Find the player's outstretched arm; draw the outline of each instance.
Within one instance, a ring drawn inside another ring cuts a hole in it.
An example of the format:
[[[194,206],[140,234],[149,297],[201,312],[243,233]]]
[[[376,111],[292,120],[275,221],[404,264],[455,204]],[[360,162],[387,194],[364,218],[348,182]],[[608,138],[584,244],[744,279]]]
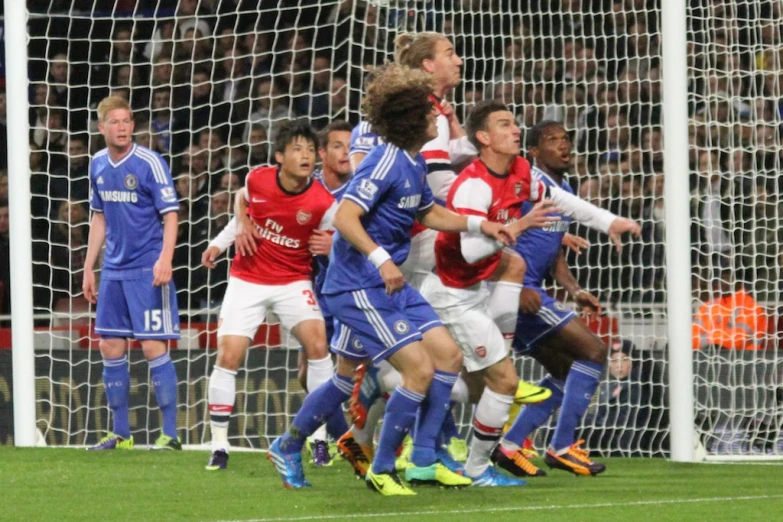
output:
[[[88,247],[84,264],[83,287],[82,287],[85,298],[94,305],[97,301],[97,292],[94,269],[96,263],[105,239],[106,230],[105,215],[101,212],[94,212],[90,224],[88,240]]]
[[[160,256],[153,267],[153,286],[163,286],[168,284],[172,276],[172,262],[176,241],[178,229],[178,212],[169,212],[163,215],[163,222],[164,226],[163,233],[163,245]]]
[[[599,313],[601,308],[599,300],[591,293],[581,288],[578,282],[574,276],[568,264],[563,250],[561,249],[551,268],[550,273],[557,283],[565,289],[582,309],[585,314],[588,318]]]
[[[564,213],[571,216],[576,220],[589,227],[608,234],[620,252],[621,246],[620,236],[628,231],[637,237],[641,234],[641,227],[634,221],[619,217],[607,210],[598,207],[576,196],[556,187],[549,188],[551,198],[562,208]]]
[[[437,204],[433,204],[418,214],[417,218],[422,225],[435,230],[447,232],[468,232],[476,234],[480,233],[487,237],[494,239],[508,246],[512,245],[516,239],[513,235],[503,224],[489,221],[479,216],[465,216],[457,214]]]
[[[394,263],[387,251],[375,243],[367,233],[360,220],[365,213],[364,209],[357,204],[348,199],[343,199],[340,204],[335,215],[333,223],[334,227],[346,241],[367,257],[370,262],[377,268],[386,286],[386,291],[390,295],[402,289],[405,283],[404,277],[399,269]]]

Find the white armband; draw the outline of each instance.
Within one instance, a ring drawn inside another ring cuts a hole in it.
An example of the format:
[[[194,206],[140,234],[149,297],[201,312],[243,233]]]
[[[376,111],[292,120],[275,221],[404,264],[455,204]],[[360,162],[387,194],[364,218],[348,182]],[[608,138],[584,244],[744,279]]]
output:
[[[478,234],[481,233],[481,223],[486,219],[479,216],[467,216],[467,231],[474,234]]]
[[[379,269],[385,262],[391,259],[391,257],[387,251],[381,247],[378,247],[367,256],[367,258],[375,267]]]

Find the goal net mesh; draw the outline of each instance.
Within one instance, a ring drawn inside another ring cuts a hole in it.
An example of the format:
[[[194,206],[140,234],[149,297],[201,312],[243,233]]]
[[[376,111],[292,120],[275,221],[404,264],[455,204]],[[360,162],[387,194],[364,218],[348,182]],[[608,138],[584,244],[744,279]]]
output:
[[[592,243],[584,254],[567,256],[578,281],[603,302],[602,316],[589,325],[609,344],[610,362],[580,430],[590,449],[603,455],[656,456],[668,454],[666,272],[665,251],[660,8],[655,1],[384,0],[350,1],[147,0],[143,2],[83,0],[72,2],[30,1],[29,50],[37,420],[47,445],[93,444],[111,424],[101,381],[102,362],[92,330],[94,315],[80,294],[87,239],[88,157],[103,147],[95,116],[96,103],[109,94],[127,97],[134,111],[136,141],[161,153],[169,162],[181,203],[175,274],[183,338],[171,349],[179,380],[179,431],[185,445],[208,442],[207,379],[215,360],[217,316],[228,276],[228,255],[210,272],[200,265],[201,253],[230,218],[232,197],[250,168],[270,162],[270,139],[279,121],[307,117],[317,129],[338,118],[358,123],[365,70],[391,59],[394,39],[402,31],[436,30],[448,35],[463,60],[463,81],[448,97],[462,120],[475,102],[492,96],[508,103],[523,131],[542,119],[562,120],[575,146],[570,182],[582,198],[642,223],[642,238],[627,240],[619,253],[606,237],[577,226],[571,229]],[[781,421],[777,324],[781,277],[781,209],[779,175],[782,60],[778,2],[695,2],[688,19],[690,154],[692,221],[675,225],[692,229],[693,305],[701,330],[694,331],[696,430],[709,455],[779,454]],[[286,428],[305,396],[297,379],[297,346],[271,316],[258,334],[237,379],[237,400],[230,424],[230,441],[238,447],[264,448]],[[141,349],[131,349],[131,427],[138,444],[150,443],[159,434],[160,422]],[[544,370],[529,358],[516,360],[524,378],[537,382]],[[537,431],[533,442],[542,449],[551,435],[553,424]],[[466,434],[470,410],[457,410]],[[552,292],[569,302],[562,290],[552,285]]]

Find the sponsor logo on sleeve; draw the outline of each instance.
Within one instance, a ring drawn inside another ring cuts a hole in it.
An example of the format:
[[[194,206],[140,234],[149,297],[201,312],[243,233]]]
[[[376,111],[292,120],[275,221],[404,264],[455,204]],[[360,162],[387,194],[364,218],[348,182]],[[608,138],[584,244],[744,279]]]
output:
[[[374,139],[371,137],[359,137],[355,142],[355,147],[363,148],[372,147],[374,144]]]
[[[378,190],[378,186],[374,183],[368,179],[363,179],[357,191],[359,196],[363,199],[369,200],[373,199]]]
[[[177,201],[177,197],[175,192],[172,187],[164,187],[160,189],[161,193],[161,200],[167,203],[172,203]]]

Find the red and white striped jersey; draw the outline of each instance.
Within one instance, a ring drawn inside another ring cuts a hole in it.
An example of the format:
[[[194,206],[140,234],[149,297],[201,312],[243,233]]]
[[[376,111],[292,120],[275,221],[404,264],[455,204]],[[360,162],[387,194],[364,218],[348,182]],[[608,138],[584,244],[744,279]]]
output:
[[[466,137],[451,140],[448,119],[443,113],[439,98],[434,96],[430,97],[440,112],[436,121],[438,132],[437,137],[424,145],[421,152],[427,164],[427,182],[437,203],[444,205],[447,196],[457,176],[454,165],[458,165],[477,155],[476,149]],[[425,228],[416,221],[412,230],[412,236],[418,233]]]

